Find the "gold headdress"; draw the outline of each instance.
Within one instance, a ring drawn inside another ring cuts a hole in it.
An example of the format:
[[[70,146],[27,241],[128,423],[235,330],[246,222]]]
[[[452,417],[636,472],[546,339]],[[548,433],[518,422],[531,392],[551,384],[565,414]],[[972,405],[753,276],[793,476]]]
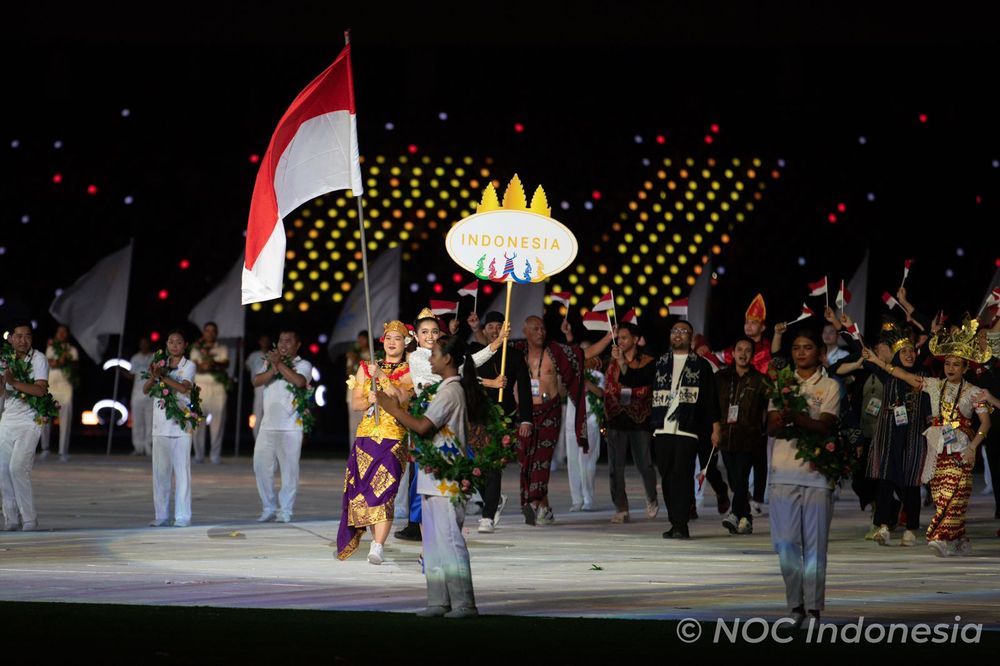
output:
[[[437,319],[437,317],[434,313],[430,308],[425,307],[419,312],[415,321],[419,321],[423,319]]]
[[[763,323],[766,319],[766,306],[762,294],[758,293],[752,301],[745,314],[745,319],[749,321],[755,321]]]
[[[978,332],[979,324],[978,320],[972,319],[966,314],[961,327],[952,327],[952,329],[939,331],[930,341],[929,348],[932,354],[937,357],[955,356],[982,365],[992,357],[992,352],[989,346],[980,344]]]
[[[886,317],[882,324],[880,337],[880,341],[890,347],[893,356],[906,346],[914,346],[911,329],[902,327],[894,320],[890,317]]]
[[[382,339],[384,340],[385,335],[391,332],[398,333],[405,339],[410,334],[404,323],[398,320],[394,320],[384,324],[384,329]]]

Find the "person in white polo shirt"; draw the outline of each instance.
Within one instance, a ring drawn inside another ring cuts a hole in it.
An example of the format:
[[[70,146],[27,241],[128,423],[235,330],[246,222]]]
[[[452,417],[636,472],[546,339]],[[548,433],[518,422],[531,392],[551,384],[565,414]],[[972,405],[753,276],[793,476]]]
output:
[[[151,398],[142,391],[144,382],[139,379],[140,372],[148,369],[153,359],[153,354],[150,341],[146,336],[139,339],[139,350],[130,358],[131,372],[126,373],[127,377],[133,381],[130,403],[130,408],[132,416],[132,439],[134,450],[132,455],[152,455],[152,434],[153,402]]]
[[[313,365],[297,355],[301,342],[297,330],[284,329],[279,332],[277,347],[267,353],[265,367],[253,380],[254,387],[264,387],[263,416],[254,451],[254,470],[263,510],[257,522],[276,521],[286,523],[291,521],[298,486],[300,457],[303,438],[303,419],[298,410],[294,390],[307,388]],[[281,470],[281,492],[275,495],[275,466]]]
[[[145,376],[144,392],[151,396],[155,404],[152,429],[153,449],[153,486],[155,517],[149,526],[160,527],[170,525],[169,512],[171,481],[173,476],[175,490],[173,526],[188,527],[191,521],[191,487],[190,455],[193,431],[201,419],[199,389],[194,385],[196,365],[185,357],[186,341],[181,330],[174,330],[168,335],[165,355],[157,353]]]
[[[79,382],[79,350],[69,342],[70,332],[67,326],[59,324],[54,337],[46,347],[46,356],[49,366],[49,389],[53,397],[59,404],[59,456],[61,461],[65,462],[69,460],[68,449],[73,417],[73,393]],[[40,457],[44,459],[48,456],[52,423],[48,422],[43,428],[42,432]]]
[[[840,391],[837,382],[827,376],[821,361],[822,340],[817,332],[804,330],[795,334],[791,348],[796,380],[808,404],[808,412],[779,411],[771,399],[768,408],[768,435],[775,437],[768,477],[770,488],[770,527],[772,543],[778,555],[785,586],[788,607],[798,626],[805,620],[807,613],[817,621],[824,606],[828,540],[834,505],[831,481],[804,460],[796,459],[797,440],[787,438],[788,428],[794,427],[809,433],[824,436],[831,434],[839,417],[840,405]]]
[[[43,398],[48,394],[48,362],[42,353],[32,348],[32,327],[30,322],[18,322],[12,327],[9,339],[14,358],[4,361],[2,367],[3,379],[0,383],[0,395],[5,396],[4,410],[0,419],[0,491],[2,495],[6,531],[21,529],[31,531],[37,528],[37,516],[34,505],[31,475],[35,451],[41,435],[43,422],[55,413],[39,413],[29,402],[30,397]],[[27,371],[29,377],[11,367],[15,362]],[[48,411],[55,412],[52,404]]]
[[[210,431],[210,461],[214,464],[221,463],[222,440],[225,426],[227,392],[231,382],[228,373],[228,348],[218,342],[218,325],[214,322],[207,322],[203,328],[203,335],[192,347],[189,359],[197,365],[195,383],[200,389],[206,421],[200,425],[195,433],[195,462],[200,463],[204,461],[207,437]]]

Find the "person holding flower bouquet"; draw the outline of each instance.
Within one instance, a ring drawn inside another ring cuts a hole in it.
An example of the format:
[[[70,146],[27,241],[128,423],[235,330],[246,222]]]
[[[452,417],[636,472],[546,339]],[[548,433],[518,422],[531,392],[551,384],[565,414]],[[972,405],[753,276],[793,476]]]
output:
[[[142,375],[145,380],[143,391],[155,401],[152,428],[153,449],[152,453],[153,485],[155,517],[149,524],[152,528],[169,525],[171,479],[175,488],[173,526],[178,527],[189,527],[191,519],[191,463],[192,433],[202,419],[199,391],[195,384],[196,365],[185,357],[187,344],[183,333],[179,329],[169,332],[166,344],[166,351],[158,350],[147,372]]]
[[[428,594],[427,608],[417,614],[423,617],[442,616],[455,619],[478,616],[474,596],[469,554],[462,532],[465,517],[464,502],[452,502],[463,491],[455,480],[434,478],[433,471],[421,466],[418,471],[417,488],[422,500],[423,552]],[[382,392],[377,395],[378,405],[405,427],[421,437],[433,436],[433,446],[447,456],[466,456],[467,416],[479,423],[489,405],[480,389],[474,362],[463,341],[457,337],[441,336],[434,344],[430,358],[431,370],[443,378],[425,412],[419,419],[408,413],[397,399]]]
[[[73,419],[73,394],[79,383],[79,350],[69,342],[69,328],[64,325],[58,325],[53,339],[49,341],[46,351],[49,367],[49,386],[52,396],[60,405],[58,420],[59,424],[59,457],[62,462],[69,461],[68,448]],[[47,458],[49,451],[49,443],[52,426],[51,422],[43,426],[40,458]]]
[[[304,424],[309,418],[301,410],[308,410],[309,393],[299,396],[296,392],[307,391],[312,371],[312,365],[297,355],[301,344],[298,331],[283,328],[279,333],[277,346],[266,354],[263,370],[253,378],[253,387],[264,387],[262,423],[255,444],[253,461],[258,490],[263,506],[258,522],[276,521],[290,523],[297,491]],[[276,496],[274,480],[276,464],[281,473],[281,493]]]
[[[42,353],[32,348],[32,328],[30,323],[18,321],[12,326],[9,341],[0,355],[0,371],[4,375],[0,384],[0,396],[5,397],[3,413],[0,417],[0,491],[2,495],[6,531],[18,530],[31,531],[37,528],[37,516],[34,505],[31,475],[35,452],[45,422],[55,416],[57,406],[48,393],[48,362]]]
[[[840,391],[836,381],[826,376],[821,364],[822,339],[815,332],[802,330],[794,335],[791,350],[793,365],[779,371],[772,367],[769,371],[771,392],[767,420],[769,436],[775,437],[769,472],[771,539],[778,556],[785,585],[788,608],[799,626],[808,614],[818,620],[825,603],[826,568],[829,532],[833,511],[832,487],[842,470],[821,469],[816,461],[824,461],[824,451],[835,455],[838,444],[829,437],[834,434],[840,408]]]

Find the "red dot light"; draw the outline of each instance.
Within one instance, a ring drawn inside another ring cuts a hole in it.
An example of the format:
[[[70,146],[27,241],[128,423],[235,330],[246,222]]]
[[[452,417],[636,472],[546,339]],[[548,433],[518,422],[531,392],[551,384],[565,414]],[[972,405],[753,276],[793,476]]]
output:
[[[837,217],[835,214],[831,213],[832,214],[829,214],[827,220],[828,218],[829,223],[834,224],[837,222]]]
[[[58,173],[57,173],[53,175],[52,180],[53,183],[58,184],[62,182],[63,178],[62,174]]]
[[[980,204],[982,204],[982,196],[980,195],[978,195],[975,197],[975,201],[977,205]]]
[[[190,261],[186,259],[182,259],[181,261],[180,259],[179,265],[180,269],[185,270],[189,268],[190,266]]]
[[[409,153],[414,154],[416,153],[418,149],[417,145],[413,144],[410,144],[407,149]]]
[[[602,197],[601,191],[596,190],[592,192],[592,198],[595,200],[600,200]]]
[[[711,133],[719,133],[720,129],[719,125],[714,123],[710,126]]]
[[[309,347],[310,352],[315,355],[320,353],[320,348],[318,344],[314,343],[312,343]]]
[[[462,280],[462,275],[459,273],[454,273],[452,277],[453,277],[453,281],[456,283],[460,283]]]
[[[98,191],[98,189],[96,185],[91,184],[87,187],[87,191],[88,195],[96,195]]]
[[[927,123],[929,117],[925,114],[921,113],[918,117],[920,123]]]
[[[707,144],[712,144],[714,141],[714,137],[710,135],[706,135],[704,138],[704,142]]]
[[[260,156],[258,154],[254,153],[249,156],[249,162],[253,164],[257,164],[260,160]]]
[[[515,123],[514,127],[514,131],[517,133],[521,133],[523,132],[525,128],[523,124],[521,123]]]
[[[163,289],[158,292],[158,298],[161,300],[166,300],[169,296],[169,292],[165,289]]]
[[[659,144],[665,144],[665,136],[663,135],[657,135],[656,138],[656,142]]]
[[[837,210],[842,213],[846,212],[846,205],[843,203],[838,203],[837,206]]]
[[[161,337],[159,332],[157,331],[152,331],[150,334],[150,340],[153,342],[157,342],[159,341]]]
[[[441,284],[439,283],[435,283],[433,287],[434,292],[438,294],[442,293],[443,292],[443,288]]]
[[[493,293],[493,289],[492,285],[488,284],[487,284],[483,286],[483,292],[488,295],[492,294]],[[998,266],[1000,266],[1000,259],[998,259],[997,262]]]
[[[1000,268],[1000,258],[997,258],[995,262],[995,266],[998,268]]]

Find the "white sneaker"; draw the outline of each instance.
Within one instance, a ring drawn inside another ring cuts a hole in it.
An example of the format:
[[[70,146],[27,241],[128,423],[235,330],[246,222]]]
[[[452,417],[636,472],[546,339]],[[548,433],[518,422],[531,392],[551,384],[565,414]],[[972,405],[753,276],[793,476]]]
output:
[[[482,518],[479,522],[478,532],[487,534],[494,533],[494,521],[488,518]]]
[[[745,535],[752,534],[753,530],[752,524],[746,517],[740,518],[737,530],[737,534]]]
[[[440,617],[445,615],[451,611],[448,607],[440,606],[430,606],[416,613],[416,616],[421,617]]]
[[[760,502],[750,501],[751,511],[753,516],[758,517],[764,515],[763,506]]]
[[[15,531],[19,530],[21,526],[19,521],[12,522],[5,522],[3,530],[6,531]]]
[[[879,527],[873,524],[872,524],[869,529],[864,538],[866,540],[874,540],[876,534],[879,530]]]
[[[481,515],[482,513],[483,503],[476,501],[470,501],[466,503],[466,510],[465,512],[467,516],[474,515]]]
[[[478,610],[474,607],[469,608],[458,608],[444,614],[443,617],[447,619],[462,619],[474,617],[478,617]]]
[[[647,501],[646,507],[647,517],[651,519],[656,518],[660,510],[658,500],[654,501]]]
[[[950,548],[946,542],[939,540],[933,540],[928,542],[929,549],[938,557],[947,557],[951,555]]]
[[[740,522],[737,518],[734,513],[729,513],[722,521],[722,525],[732,534],[734,535],[738,533],[739,526]]]
[[[282,512],[278,512],[275,519],[279,523],[291,523],[291,518],[290,514]]]
[[[614,516],[611,518],[610,522],[614,524],[621,524],[630,522],[630,517],[629,512],[625,511],[623,512],[616,512]]]
[[[494,516],[493,521],[494,526],[498,525],[500,521],[501,515],[507,503],[508,499],[507,495],[501,494],[499,500],[497,508]]]
[[[170,521],[167,519],[154,519],[148,523],[148,527],[164,527],[170,525]]]
[[[175,519],[173,523],[173,527],[189,527],[191,524],[190,520],[177,520]]]
[[[577,512],[581,511],[582,506],[580,505],[574,504],[570,506],[569,512]]]
[[[541,525],[550,525],[554,523],[554,513],[551,507],[539,507],[536,519],[536,524]]]
[[[891,539],[890,531],[886,525],[881,525],[873,537],[874,541],[880,545],[886,546],[890,545]]]
[[[910,547],[915,546],[916,541],[916,537],[915,533],[911,530],[905,530],[901,540],[901,546],[906,547]]]
[[[33,520],[31,521],[27,521],[23,523],[21,529],[25,532],[31,532],[37,530],[37,520]]]
[[[263,511],[260,516],[256,520],[256,522],[270,522],[276,520],[276,513],[273,511]]]
[[[376,565],[380,565],[384,562],[383,555],[383,545],[373,541],[367,558],[370,564]]]

